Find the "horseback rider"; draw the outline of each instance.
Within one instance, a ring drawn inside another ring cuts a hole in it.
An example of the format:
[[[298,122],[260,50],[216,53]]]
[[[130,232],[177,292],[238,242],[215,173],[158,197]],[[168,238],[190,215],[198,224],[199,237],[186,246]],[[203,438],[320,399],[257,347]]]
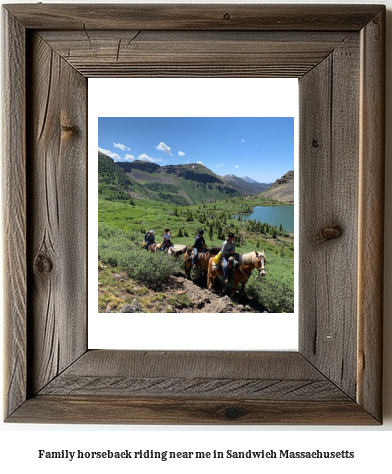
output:
[[[206,247],[206,243],[203,235],[205,230],[201,229],[200,229],[195,239],[193,250],[192,267],[192,268],[196,268],[197,257],[199,252],[200,252]]]
[[[149,230],[145,235],[145,248],[147,251],[150,245],[155,243],[155,235],[153,230]]]
[[[223,243],[221,247],[221,253],[223,270],[225,283],[229,282],[228,281],[227,275],[228,271],[228,260],[230,256],[234,255],[235,251],[235,246],[234,242],[235,238],[236,237],[234,233],[229,233],[226,240]]]
[[[171,232],[169,228],[166,228],[163,235],[163,241],[161,246],[160,251],[164,251],[167,248],[174,247],[174,244],[172,244],[171,239]]]

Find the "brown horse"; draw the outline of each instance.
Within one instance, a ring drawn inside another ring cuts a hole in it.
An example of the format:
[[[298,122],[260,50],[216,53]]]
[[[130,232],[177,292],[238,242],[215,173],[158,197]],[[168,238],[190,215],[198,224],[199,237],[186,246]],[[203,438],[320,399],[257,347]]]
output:
[[[196,261],[196,267],[203,269],[206,273],[208,270],[209,258],[214,256],[220,251],[220,247],[213,247],[202,252],[198,254],[198,257]],[[190,279],[190,273],[192,268],[193,250],[193,245],[191,245],[186,248],[185,254],[184,252],[185,271],[187,278]]]
[[[259,277],[266,275],[265,268],[265,251],[259,253],[256,251],[245,254],[239,255],[238,261],[239,265],[235,271],[233,287],[232,298],[235,294],[238,286],[241,282],[241,296],[244,296],[245,286],[254,268],[256,268],[259,273]],[[222,268],[220,263],[217,267],[213,262],[213,258],[210,257],[208,267],[208,275],[207,286],[211,291],[214,286],[215,280],[218,275],[224,278],[223,268]]]

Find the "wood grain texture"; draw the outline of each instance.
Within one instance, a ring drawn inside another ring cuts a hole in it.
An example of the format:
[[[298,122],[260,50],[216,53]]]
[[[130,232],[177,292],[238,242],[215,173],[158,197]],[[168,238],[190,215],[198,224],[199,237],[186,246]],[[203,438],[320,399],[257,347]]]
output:
[[[31,393],[35,393],[86,351],[87,283],[86,257],[87,253],[87,173],[86,150],[86,79],[69,66],[64,60],[36,35],[29,37],[32,48],[32,72],[30,88],[32,106],[30,144],[30,157],[28,166],[29,182],[29,264],[31,326],[29,344],[32,360],[29,386]]]
[[[374,425],[378,423],[355,402],[349,399],[337,401],[250,400],[246,399],[236,400],[221,399],[205,400],[199,398],[191,399],[142,399],[101,396],[74,397],[70,396],[38,396],[24,404],[9,421],[14,422],[55,423],[79,423],[92,424],[96,423],[137,424],[147,424],[154,425],[165,424],[238,425],[348,425]]]
[[[299,238],[300,252],[300,350],[313,364],[354,399],[356,392],[356,361],[357,282],[355,277],[357,273],[357,262],[354,257],[357,251],[358,212],[358,165],[359,131],[357,118],[359,114],[359,51],[342,47],[337,49],[300,81],[300,169],[305,171],[300,173],[300,234]],[[337,231],[336,236],[332,234],[333,228]]]
[[[384,165],[385,143],[385,12],[381,13],[361,31],[361,85],[360,110],[361,132],[360,136],[359,213],[358,233],[359,237],[358,250],[359,269],[358,274],[358,376],[357,401],[380,420],[382,416],[382,331],[383,289],[384,203]]]
[[[3,132],[2,164],[3,174],[4,256],[4,280],[5,350],[6,354],[4,387],[5,393],[4,413],[7,417],[26,400],[27,366],[26,360],[27,340],[26,324],[27,308],[27,273],[26,250],[27,241],[26,228],[26,109],[25,95],[25,30],[18,21],[5,11],[3,18],[3,92],[3,108],[2,112]]]
[[[5,6],[11,13],[18,17],[26,28],[37,29],[67,29],[71,30],[96,29],[121,29],[208,30],[231,30],[235,31],[248,30],[275,30],[294,31],[298,30],[319,31],[335,31],[339,30],[356,31],[364,27],[381,10],[379,5],[320,5],[286,5],[282,4],[268,5],[181,5],[145,5],[81,4],[75,5],[21,4]]]
[[[39,395],[72,395],[77,396],[94,395],[98,389],[99,395],[141,398],[194,398],[211,399],[218,398],[258,400],[344,400],[346,395],[312,366],[308,362],[301,354],[293,352],[242,352],[200,351],[120,351],[94,350],[87,353],[41,391]]]
[[[347,46],[357,38],[357,33],[341,32],[319,35],[309,32],[292,32],[284,36],[279,32],[210,32],[196,31],[190,32],[174,31],[117,31],[85,30],[80,32],[46,31],[40,32],[40,36],[71,65],[86,77],[113,77],[174,76],[187,77],[218,76],[295,77],[299,77],[305,74],[344,41]]]
[[[228,378],[234,379],[277,378],[292,380],[324,380],[324,376],[316,369],[298,352],[221,351],[148,351],[90,350],[73,364],[67,371],[67,375],[75,376],[132,377],[201,377],[213,379]]]

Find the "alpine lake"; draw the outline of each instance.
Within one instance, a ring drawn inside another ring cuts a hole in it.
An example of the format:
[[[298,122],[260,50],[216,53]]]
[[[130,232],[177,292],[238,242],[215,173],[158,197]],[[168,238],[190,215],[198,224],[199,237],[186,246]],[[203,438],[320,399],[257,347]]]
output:
[[[279,228],[280,225],[282,225],[283,229],[290,233],[294,233],[294,205],[278,205],[274,206],[255,206],[252,213],[248,214],[241,214],[242,220],[256,220],[262,223],[268,223],[269,225],[273,225]],[[233,218],[238,218],[240,215],[234,215]]]

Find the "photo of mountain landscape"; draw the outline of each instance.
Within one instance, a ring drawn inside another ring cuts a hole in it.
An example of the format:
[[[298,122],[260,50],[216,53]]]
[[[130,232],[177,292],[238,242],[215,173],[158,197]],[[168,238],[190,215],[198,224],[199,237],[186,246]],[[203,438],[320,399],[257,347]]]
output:
[[[98,181],[98,311],[102,313],[211,313],[232,312],[293,313],[294,309],[294,122],[292,117],[256,118],[105,118],[99,118]],[[263,262],[265,274],[261,279],[259,269],[241,267],[231,273],[227,282],[218,277],[213,288],[209,288],[208,260],[215,255],[232,232],[236,255],[265,255]],[[174,247],[165,253],[151,246],[149,252],[143,245],[146,233],[152,230],[156,245],[162,243],[165,229],[170,229],[170,239]],[[196,237],[202,229],[207,248],[199,254],[203,256],[193,265],[193,246]],[[233,295],[235,278],[242,280]]]

